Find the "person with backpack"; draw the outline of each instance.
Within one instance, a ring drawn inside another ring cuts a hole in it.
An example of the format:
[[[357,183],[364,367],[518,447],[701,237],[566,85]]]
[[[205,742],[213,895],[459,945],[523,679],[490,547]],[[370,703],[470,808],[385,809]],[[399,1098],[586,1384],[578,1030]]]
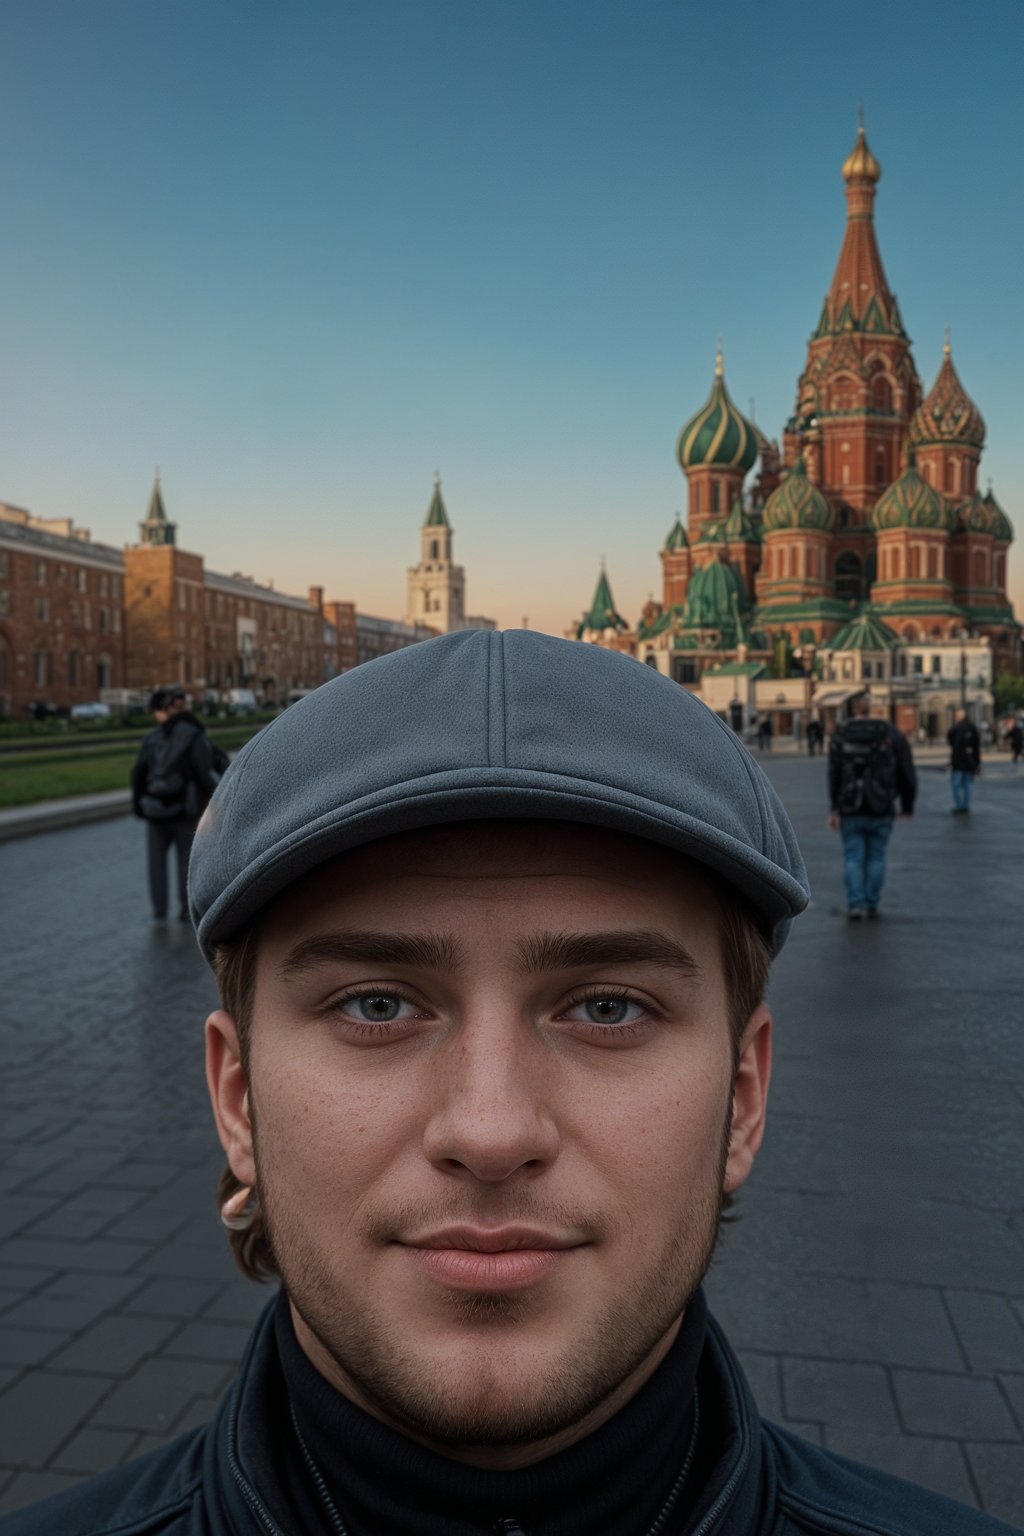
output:
[[[179,684],[155,689],[148,704],[158,724],[143,740],[130,776],[134,814],[147,822],[148,878],[154,921],[166,919],[168,902],[167,855],[172,846],[176,854],[180,920],[188,921],[187,874],[192,841],[200,817],[228,763],[228,757],[208,739],[203,726],[189,710],[187,694]]]
[[[953,802],[952,815],[965,815],[969,813],[973,780],[981,771],[981,744],[978,729],[968,717],[966,709],[960,708],[955,711],[954,722],[946,735],[951,752],[950,765]]]
[[[886,854],[895,814],[895,801],[899,797],[902,818],[912,817],[916,790],[916,776],[909,742],[887,720],[870,718],[870,697],[864,693],[853,700],[852,716],[837,727],[830,742],[828,767],[830,799],[829,829],[841,831],[848,920],[876,919],[886,871]]]

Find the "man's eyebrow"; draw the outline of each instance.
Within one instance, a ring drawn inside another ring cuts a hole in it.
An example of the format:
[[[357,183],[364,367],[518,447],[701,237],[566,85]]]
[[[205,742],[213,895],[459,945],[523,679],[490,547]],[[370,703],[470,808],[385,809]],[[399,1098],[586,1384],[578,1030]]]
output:
[[[682,944],[655,930],[617,930],[591,933],[544,933],[522,940],[518,946],[524,968],[533,972],[633,963],[651,963],[673,968],[699,981],[703,975],[702,968],[688,949]]]
[[[448,936],[433,933],[405,934],[371,931],[347,931],[316,934],[302,940],[291,948],[277,967],[278,979],[288,982],[321,965],[339,962],[349,962],[407,966],[450,973],[458,969],[461,959],[461,947]]]

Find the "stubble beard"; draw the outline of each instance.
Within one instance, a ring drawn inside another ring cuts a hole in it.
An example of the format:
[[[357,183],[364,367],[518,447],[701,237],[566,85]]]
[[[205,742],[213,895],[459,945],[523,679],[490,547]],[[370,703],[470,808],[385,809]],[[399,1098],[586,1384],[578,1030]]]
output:
[[[366,1289],[355,1292],[341,1283],[276,1192],[273,1175],[253,1129],[258,1191],[265,1225],[288,1297],[324,1353],[377,1417],[437,1447],[525,1446],[561,1434],[594,1414],[644,1363],[685,1309],[710,1264],[718,1236],[731,1116],[727,1116],[719,1156],[705,1186],[681,1209],[678,1224],[661,1249],[603,1311],[574,1329],[566,1342],[538,1365],[535,1356],[517,1369],[504,1347],[517,1332],[526,1338],[534,1308],[528,1293],[476,1293],[453,1290],[447,1293],[448,1317],[474,1335],[473,1367],[440,1366],[409,1347]],[[501,1218],[601,1232],[602,1221],[538,1202],[525,1186],[503,1198]],[[366,1212],[362,1229],[368,1233],[394,1231],[397,1211]],[[446,1210],[432,1207],[430,1217],[441,1223],[466,1218],[466,1199]]]

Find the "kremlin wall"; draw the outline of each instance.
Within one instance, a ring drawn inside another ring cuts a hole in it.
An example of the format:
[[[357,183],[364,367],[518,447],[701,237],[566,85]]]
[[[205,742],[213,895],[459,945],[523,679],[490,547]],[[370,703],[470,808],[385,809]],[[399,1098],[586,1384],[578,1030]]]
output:
[[[785,731],[795,718],[815,710],[830,724],[852,694],[869,688],[873,709],[907,731],[944,732],[953,707],[963,701],[979,719],[990,712],[992,675],[1021,669],[1021,632],[1007,595],[1007,554],[1014,530],[992,489],[978,489],[985,423],[957,374],[948,337],[938,375],[926,395],[876,241],[872,209],[881,172],[862,127],[843,169],[848,218],[836,269],[808,347],[793,414],[784,426],[781,449],[740,413],[729,395],[720,348],[709,398],[680,431],[676,453],[688,487],[687,524],[677,518],[661,549],[662,599],[648,602],[634,627],[616,612],[607,571],[602,569],[591,606],[569,635],[631,654],[698,693],[739,727],[768,712]]]

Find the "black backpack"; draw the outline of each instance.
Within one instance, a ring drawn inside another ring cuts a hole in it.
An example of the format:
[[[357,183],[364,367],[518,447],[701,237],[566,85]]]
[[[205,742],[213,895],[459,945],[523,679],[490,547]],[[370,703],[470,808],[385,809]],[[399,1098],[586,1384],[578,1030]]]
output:
[[[855,718],[844,723],[836,734],[840,752],[840,772],[837,808],[841,815],[862,815],[885,816],[892,815],[899,786],[895,738],[891,727],[883,719]]]
[[[146,760],[146,775],[142,798],[142,808],[147,819],[159,820],[180,817],[186,813],[186,800],[189,778],[186,765],[192,742],[192,733],[178,729],[169,731],[161,728],[150,737]]]

